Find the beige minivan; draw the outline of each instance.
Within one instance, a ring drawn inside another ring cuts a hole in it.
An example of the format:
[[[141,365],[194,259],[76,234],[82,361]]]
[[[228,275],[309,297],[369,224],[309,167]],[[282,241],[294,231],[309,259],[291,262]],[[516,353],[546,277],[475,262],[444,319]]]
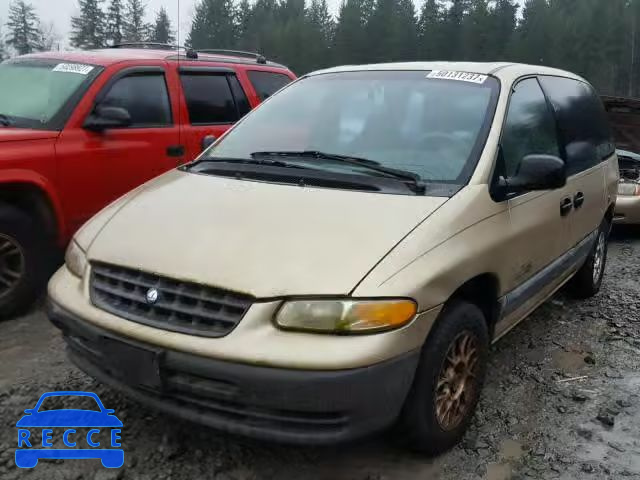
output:
[[[470,423],[486,372],[489,347],[567,282],[578,297],[595,295],[602,281],[619,176],[615,149],[601,101],[587,81],[564,71],[528,65],[455,63],[400,63],[334,68],[309,74],[284,88],[243,119],[195,161],[147,183],[107,207],[80,230],[66,254],[66,263],[49,282],[49,316],[64,333],[72,360],[91,376],[163,411],[224,430],[263,439],[310,444],[328,444],[355,438],[395,424],[410,447],[433,454],[454,446]]]

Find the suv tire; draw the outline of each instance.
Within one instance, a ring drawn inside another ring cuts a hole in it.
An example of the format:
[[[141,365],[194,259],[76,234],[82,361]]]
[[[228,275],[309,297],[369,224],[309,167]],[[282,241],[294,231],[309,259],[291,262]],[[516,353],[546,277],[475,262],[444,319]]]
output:
[[[577,298],[586,298],[591,297],[599,292],[603,279],[606,264],[608,249],[608,240],[610,229],[610,225],[608,221],[604,220],[600,226],[597,235],[595,243],[585,262],[571,280],[569,285],[570,293]]]
[[[4,320],[21,313],[31,306],[44,285],[52,263],[52,243],[48,242],[42,228],[35,221],[22,211],[12,206],[0,204],[0,320]]]
[[[457,444],[466,431],[473,416],[481,391],[486,373],[489,344],[489,335],[485,316],[477,306],[466,301],[454,300],[445,306],[436,325],[423,347],[413,384],[402,411],[398,424],[398,432],[402,441],[415,450],[432,455],[442,453]]]

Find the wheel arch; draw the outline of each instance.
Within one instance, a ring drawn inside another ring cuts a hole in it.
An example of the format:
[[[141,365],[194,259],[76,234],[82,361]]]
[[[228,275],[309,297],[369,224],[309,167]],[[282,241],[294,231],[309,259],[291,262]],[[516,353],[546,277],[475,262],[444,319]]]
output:
[[[45,228],[48,235],[60,245],[65,241],[66,229],[61,205],[54,188],[48,180],[35,172],[10,170],[0,172],[0,201],[26,212],[38,220]]]

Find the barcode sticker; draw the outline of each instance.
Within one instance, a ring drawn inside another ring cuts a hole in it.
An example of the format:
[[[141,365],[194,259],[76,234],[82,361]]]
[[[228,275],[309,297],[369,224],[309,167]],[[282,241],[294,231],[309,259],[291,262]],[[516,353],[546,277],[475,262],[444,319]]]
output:
[[[94,67],[90,65],[78,64],[64,63],[60,63],[53,68],[52,72],[73,73],[79,74],[86,75],[92,71]]]
[[[455,71],[443,70],[432,70],[427,76],[427,78],[440,79],[444,79],[468,82],[478,84],[483,84],[487,80],[488,76],[480,74],[468,72]]]

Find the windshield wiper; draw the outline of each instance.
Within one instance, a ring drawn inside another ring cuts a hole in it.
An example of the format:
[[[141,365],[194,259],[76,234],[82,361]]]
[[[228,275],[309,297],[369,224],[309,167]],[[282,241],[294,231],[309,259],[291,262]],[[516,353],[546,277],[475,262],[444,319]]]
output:
[[[381,173],[400,180],[409,184],[417,194],[424,194],[426,191],[426,186],[423,180],[418,174],[411,172],[382,166],[379,162],[364,158],[335,154],[312,150],[304,151],[272,151],[252,152],[251,158],[270,157],[295,158],[325,160],[343,162]]]
[[[0,113],[0,125],[7,127],[12,125],[12,121],[11,120],[7,115],[3,114]]]
[[[261,165],[282,167],[286,168],[309,169],[308,167],[292,164],[284,161],[278,160],[265,159],[243,158],[221,157],[203,158],[189,164],[185,165],[185,169],[189,170],[194,167],[202,163],[233,163],[249,165]]]

